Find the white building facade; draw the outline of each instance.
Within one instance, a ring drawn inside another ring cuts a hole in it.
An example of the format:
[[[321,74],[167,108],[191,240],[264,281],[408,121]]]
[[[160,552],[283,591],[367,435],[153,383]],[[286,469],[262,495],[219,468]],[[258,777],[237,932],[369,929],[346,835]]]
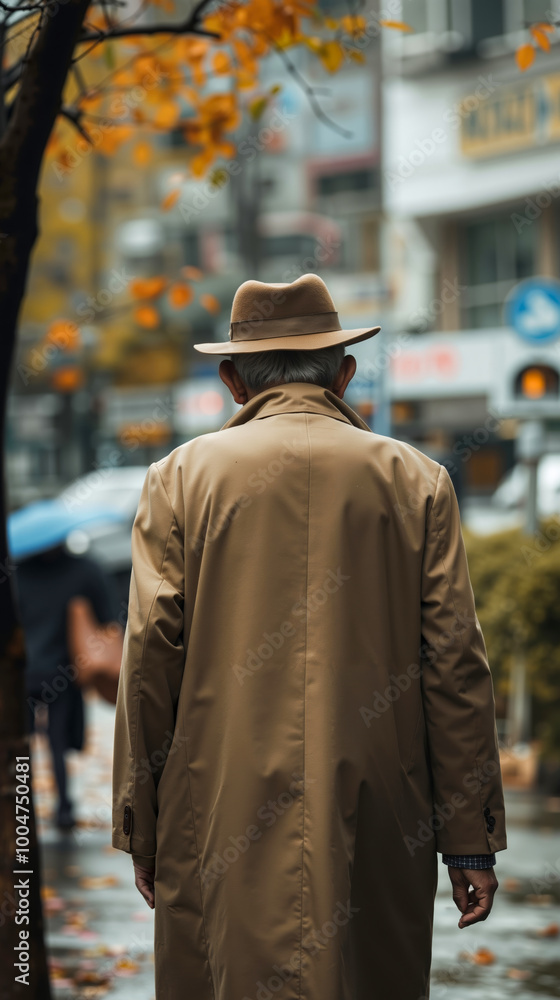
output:
[[[546,366],[552,373],[560,371],[560,336],[535,340],[522,339],[510,325],[504,305],[520,282],[533,278],[557,279],[560,275],[560,48],[553,34],[551,52],[538,51],[533,66],[522,74],[515,61],[515,49],[530,38],[524,23],[551,19],[550,4],[512,0],[441,2],[437,0],[403,0],[397,13],[417,30],[406,37],[388,31],[385,41],[383,184],[387,223],[386,266],[392,282],[391,338],[397,352],[392,361],[389,382],[394,431],[443,460],[458,453],[464,440],[478,434],[480,445],[458,469],[458,482],[465,493],[489,494],[515,459],[514,441],[519,432],[515,399],[520,372],[533,366]],[[560,403],[547,391],[547,423],[551,430],[560,422]]]

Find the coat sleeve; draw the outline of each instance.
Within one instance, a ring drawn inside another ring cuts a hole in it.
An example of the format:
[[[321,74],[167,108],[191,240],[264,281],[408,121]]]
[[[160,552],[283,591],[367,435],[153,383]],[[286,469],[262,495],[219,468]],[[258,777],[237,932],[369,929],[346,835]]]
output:
[[[132,531],[132,567],[129,606],[117,700],[114,741],[112,843],[114,847],[143,856],[153,856],[156,851],[157,787],[174,738],[176,710],[183,672],[185,655],[183,639],[184,583],[184,552],[183,539],[158,466],[152,465],[147,474]]]
[[[434,811],[431,821],[438,852],[455,855],[492,853],[506,848],[504,807],[492,680],[483,636],[477,616],[462,533],[458,503],[450,477],[444,466],[440,466],[433,498],[427,515],[422,584],[422,694],[432,781]]]

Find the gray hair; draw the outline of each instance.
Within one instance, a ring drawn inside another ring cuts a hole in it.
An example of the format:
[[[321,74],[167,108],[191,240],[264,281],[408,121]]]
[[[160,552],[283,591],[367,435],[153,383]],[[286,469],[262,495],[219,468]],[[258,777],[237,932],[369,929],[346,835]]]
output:
[[[316,350],[277,350],[235,354],[231,356],[235,369],[248,389],[257,392],[272,386],[292,382],[307,382],[326,388],[330,388],[341,366],[345,353],[345,345],[336,345]]]

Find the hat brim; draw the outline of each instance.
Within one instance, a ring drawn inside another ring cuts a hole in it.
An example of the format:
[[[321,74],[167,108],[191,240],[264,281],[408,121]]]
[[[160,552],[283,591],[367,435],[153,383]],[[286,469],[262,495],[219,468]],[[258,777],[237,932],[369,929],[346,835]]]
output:
[[[194,345],[195,349],[201,353],[227,356],[238,353],[256,353],[275,350],[318,350],[333,346],[357,343],[373,336],[382,328],[378,326],[373,328],[366,328],[287,336],[256,340],[215,342]]]

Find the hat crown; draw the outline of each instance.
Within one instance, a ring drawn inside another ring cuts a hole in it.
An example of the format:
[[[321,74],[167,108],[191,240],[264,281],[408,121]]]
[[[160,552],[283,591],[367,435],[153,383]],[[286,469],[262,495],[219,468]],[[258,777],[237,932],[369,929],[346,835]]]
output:
[[[325,283],[318,275],[311,273],[304,275],[292,282],[280,283],[266,283],[255,280],[248,280],[239,287],[232,302],[231,323],[253,323],[265,320],[279,320],[337,312],[336,308]]]

